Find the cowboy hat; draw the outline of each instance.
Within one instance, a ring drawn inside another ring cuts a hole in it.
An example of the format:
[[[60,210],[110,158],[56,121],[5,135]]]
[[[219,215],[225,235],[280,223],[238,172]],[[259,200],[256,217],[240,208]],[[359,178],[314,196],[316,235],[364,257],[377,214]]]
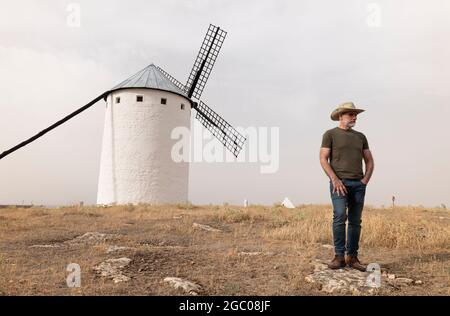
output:
[[[339,119],[339,115],[345,113],[350,112],[354,112],[357,114],[358,114],[365,111],[365,110],[356,108],[353,102],[345,102],[337,107],[331,114],[331,119],[334,121],[338,121]]]

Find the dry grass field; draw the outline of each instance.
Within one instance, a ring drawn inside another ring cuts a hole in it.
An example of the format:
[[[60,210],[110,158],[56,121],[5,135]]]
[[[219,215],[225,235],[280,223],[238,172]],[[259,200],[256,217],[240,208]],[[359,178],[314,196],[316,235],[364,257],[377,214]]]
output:
[[[305,277],[312,272],[312,262],[317,259],[329,261],[333,255],[333,250],[323,245],[332,244],[331,222],[332,214],[331,205],[303,205],[290,210],[279,206],[197,206],[188,205],[93,207],[67,207],[56,209],[26,209],[12,208],[0,210],[0,295],[185,295],[162,280],[166,277],[185,278],[202,286],[201,295],[327,295],[315,285],[305,281]],[[376,292],[382,295],[450,295],[450,210],[416,207],[403,207],[376,209],[366,206],[363,213],[360,259],[364,263],[375,262],[380,264],[382,269],[399,276],[423,280],[423,284],[399,288],[388,293]],[[95,273],[92,268],[107,259],[127,257],[132,260],[123,273],[131,278],[128,282],[116,283]],[[81,268],[81,288],[69,288],[66,283],[68,263],[78,263]],[[88,232],[113,234],[112,238],[100,242],[67,244],[71,240]],[[222,231],[216,232],[206,231],[193,227],[194,223],[207,224]],[[112,245],[131,248],[111,253],[106,251]],[[242,255],[242,252],[261,252],[256,255]],[[51,245],[44,247],[31,247],[34,245]]]

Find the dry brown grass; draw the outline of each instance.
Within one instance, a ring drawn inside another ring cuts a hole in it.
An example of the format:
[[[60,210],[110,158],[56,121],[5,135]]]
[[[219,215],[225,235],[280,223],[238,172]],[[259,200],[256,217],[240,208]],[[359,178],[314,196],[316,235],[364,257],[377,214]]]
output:
[[[317,289],[303,280],[311,271],[311,261],[317,258],[329,260],[334,252],[321,246],[332,243],[331,223],[332,217],[330,205],[304,205],[291,210],[277,206],[197,206],[189,204],[155,206],[143,205],[102,208],[92,207],[68,207],[56,209],[1,209],[0,214],[0,295],[178,295],[182,293],[160,282],[167,276],[183,277],[201,284],[205,295],[323,295]],[[363,227],[360,246],[361,258],[364,262],[377,262],[391,273],[423,280],[425,285],[403,288],[394,294],[450,295],[450,212],[440,209],[426,209],[419,207],[398,207],[394,209],[376,209],[366,206],[363,216]],[[97,276],[92,271],[93,266],[109,258],[116,258],[125,255],[133,260],[125,273],[133,278],[122,285]],[[91,231],[119,234],[117,239],[94,245],[81,245],[59,248],[30,248],[30,245],[60,243]],[[65,280],[67,275],[66,266],[72,262],[78,263],[82,270],[82,287],[77,289],[67,288]],[[135,249],[117,254],[106,254],[107,245],[129,246]],[[215,233],[193,229],[194,222],[210,225],[223,231]],[[252,257],[239,256],[240,251],[271,253]]]

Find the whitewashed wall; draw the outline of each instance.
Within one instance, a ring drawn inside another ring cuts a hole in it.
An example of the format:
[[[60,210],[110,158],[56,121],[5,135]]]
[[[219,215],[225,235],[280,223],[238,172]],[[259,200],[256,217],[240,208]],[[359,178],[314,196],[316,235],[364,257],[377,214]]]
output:
[[[188,196],[189,162],[175,163],[171,157],[171,151],[173,144],[178,141],[170,138],[173,127],[184,126],[190,129],[190,119],[191,109],[189,101],[185,98],[176,94],[163,91],[147,89],[125,89],[112,92],[107,99],[106,110],[97,197],[97,204],[127,204],[149,203],[153,204],[187,202]],[[136,95],[143,95],[143,102],[136,102]],[[161,98],[167,98],[167,105],[161,104]],[[120,97],[120,104],[116,103],[116,97]],[[181,111],[181,104],[186,108]]]

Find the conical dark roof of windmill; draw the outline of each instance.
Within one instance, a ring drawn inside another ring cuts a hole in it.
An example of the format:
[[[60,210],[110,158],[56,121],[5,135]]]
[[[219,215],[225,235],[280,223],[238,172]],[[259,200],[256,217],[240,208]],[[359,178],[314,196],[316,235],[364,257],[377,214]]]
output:
[[[132,88],[146,88],[153,89],[162,90],[175,93],[184,96],[186,96],[185,92],[180,89],[165,76],[154,64],[151,64],[135,74],[112,88],[110,92],[121,89]]]

